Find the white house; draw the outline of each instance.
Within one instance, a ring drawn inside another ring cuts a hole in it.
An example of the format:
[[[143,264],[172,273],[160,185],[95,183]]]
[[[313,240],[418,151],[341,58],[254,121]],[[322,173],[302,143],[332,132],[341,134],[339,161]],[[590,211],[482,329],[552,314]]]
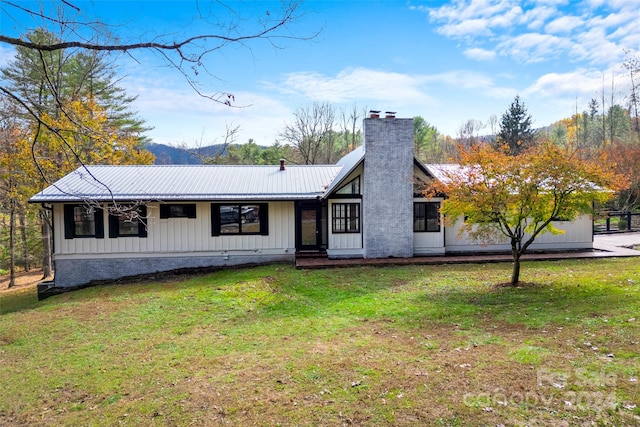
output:
[[[284,165],[262,166],[88,166],[79,168],[31,198],[31,202],[45,204],[53,209],[55,278],[54,286],[58,288],[76,287],[95,281],[188,268],[232,266],[246,264],[294,261],[297,254],[308,252],[326,253],[329,258],[359,257],[366,258],[408,257],[466,252],[510,250],[507,242],[481,245],[459,234],[460,223],[444,228],[439,213],[440,199],[424,200],[415,184],[437,177],[433,165],[422,165],[413,158],[413,120],[390,116],[364,119],[364,145],[348,154],[335,165],[309,166]],[[543,250],[592,249],[592,224],[590,218],[582,217],[575,221],[558,224],[565,234],[540,236],[532,249]],[[110,213],[109,205],[132,206],[140,218],[132,221],[130,216]]]

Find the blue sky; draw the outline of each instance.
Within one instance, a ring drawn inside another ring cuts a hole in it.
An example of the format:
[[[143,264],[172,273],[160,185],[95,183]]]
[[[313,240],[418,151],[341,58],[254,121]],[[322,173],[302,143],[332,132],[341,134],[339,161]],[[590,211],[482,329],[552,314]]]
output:
[[[138,97],[134,106],[153,129],[148,135],[156,142],[191,146],[212,144],[222,140],[226,127],[240,126],[239,143],[252,138],[260,145],[271,145],[298,108],[325,101],[346,109],[396,111],[399,117],[422,116],[442,132],[455,137],[462,123],[470,119],[487,122],[492,113],[500,117],[518,93],[534,118],[534,126],[543,126],[586,109],[590,98],[600,99],[604,84],[608,104],[611,99],[611,78],[615,84],[613,95],[617,103],[626,104],[628,81],[622,65],[625,48],[640,52],[640,7],[636,0],[528,0],[488,0],[412,1],[308,1],[300,6],[301,17],[286,28],[290,35],[305,37],[318,33],[312,40],[276,39],[276,46],[266,41],[253,41],[244,46],[228,46],[205,57],[204,64],[212,77],[201,71],[197,79],[206,93],[227,92],[234,94],[236,107],[230,108],[197,96],[179,73],[163,64],[158,56],[140,52],[113,57],[123,78],[119,84]],[[266,19],[277,14],[280,2],[228,2],[229,8],[203,1],[96,1],[74,1],[84,15],[115,25],[110,30],[127,42],[158,37],[169,39],[215,31],[215,23],[228,22],[232,10],[244,29],[251,28],[253,18]],[[2,31],[10,33],[31,24],[3,14]],[[13,52],[0,44],[0,64],[4,64]]]

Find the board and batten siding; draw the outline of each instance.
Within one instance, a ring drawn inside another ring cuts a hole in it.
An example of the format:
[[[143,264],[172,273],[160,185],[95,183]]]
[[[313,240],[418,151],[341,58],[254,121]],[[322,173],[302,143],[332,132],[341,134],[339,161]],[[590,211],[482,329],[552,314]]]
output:
[[[243,251],[295,251],[294,202],[268,202],[269,227],[268,235],[233,235],[211,236],[211,202],[196,202],[196,218],[176,218],[160,219],[159,210],[159,203],[148,203],[147,208],[147,237],[125,237],[109,238],[107,212],[104,213],[105,234],[104,238],[83,238],[65,239],[63,204],[54,204],[54,217],[56,234],[54,243],[56,256],[70,255],[91,257],[96,255],[159,254],[185,254],[202,252]]]
[[[540,234],[529,248],[529,250],[566,250],[589,249],[593,248],[593,226],[591,217],[588,215],[582,215],[572,222],[562,221],[554,222],[554,226],[558,229],[563,230],[564,234],[554,234],[547,232]],[[466,233],[460,234],[460,230],[463,224],[463,219],[461,218],[451,226],[446,228],[445,238],[446,252],[466,252],[501,251],[510,251],[510,245],[507,237],[499,239],[495,242],[485,244],[471,239]]]
[[[363,240],[362,231],[365,225],[362,220],[362,199],[358,198],[342,198],[330,200],[328,204],[328,242],[327,255],[331,258],[363,257]],[[334,233],[332,219],[333,203],[356,203],[360,204],[360,233]]]
[[[442,217],[440,214],[440,228],[439,232],[418,232],[414,231],[413,237],[414,249],[414,255],[418,256],[427,255],[441,255],[445,253],[445,228],[442,221]],[[441,203],[443,199],[441,198],[435,198],[427,200],[422,197],[418,198],[414,198],[414,203],[419,202],[436,202]]]

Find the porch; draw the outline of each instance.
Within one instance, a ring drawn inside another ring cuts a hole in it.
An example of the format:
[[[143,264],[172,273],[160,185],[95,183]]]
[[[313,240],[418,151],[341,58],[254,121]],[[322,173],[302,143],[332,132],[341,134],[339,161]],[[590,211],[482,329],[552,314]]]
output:
[[[371,259],[358,258],[348,259],[329,259],[324,253],[318,253],[314,256],[296,256],[296,268],[305,269],[314,269],[363,266],[429,265],[476,263],[489,263],[512,262],[511,254],[505,253],[452,254],[435,256],[422,256],[407,258],[393,258]],[[621,257],[631,257],[640,256],[640,250],[630,249],[635,246],[640,246],[640,233],[621,233],[614,236],[594,236],[593,250],[577,251],[547,252],[533,252],[523,255],[522,260],[530,260],[543,261],[569,259],[587,259]]]

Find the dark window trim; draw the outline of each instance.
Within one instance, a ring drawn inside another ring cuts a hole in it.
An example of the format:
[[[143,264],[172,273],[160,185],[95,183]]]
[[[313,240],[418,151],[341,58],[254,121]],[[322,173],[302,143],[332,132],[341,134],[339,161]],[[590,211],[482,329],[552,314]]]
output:
[[[104,238],[104,225],[103,208],[95,208],[93,213],[94,217],[94,221],[95,233],[92,235],[76,235],[75,230],[75,214],[74,209],[77,207],[87,208],[87,206],[82,204],[65,204],[63,210],[65,235],[65,239],[86,238],[95,238],[100,239]]]
[[[361,227],[361,210],[359,202],[345,203],[341,202],[339,203],[332,203],[332,207],[331,211],[332,215],[332,234],[355,234],[360,233]],[[339,217],[337,215],[337,208],[342,205],[350,205],[349,213]],[[344,229],[338,226],[338,220],[344,220]],[[352,228],[351,227],[355,220],[356,227]]]
[[[196,219],[196,203],[160,203],[160,219],[179,218],[185,218]],[[183,213],[177,216],[174,211],[173,213],[171,207],[174,206],[180,206]]]
[[[147,231],[147,227],[143,220],[138,218],[138,233],[134,235],[135,234],[120,234],[119,220],[119,216],[110,212],[108,217],[109,221],[109,238],[127,237],[131,237],[146,238],[148,235]],[[147,205],[138,205],[138,215],[142,218],[147,218]]]
[[[261,235],[265,236],[269,235],[268,212],[268,203],[211,203],[211,234],[213,237],[222,236],[240,236]],[[239,232],[235,233],[221,233],[221,213],[220,208],[224,206],[231,207],[237,207],[239,212],[242,212],[242,208],[246,206],[259,206],[259,212],[260,230],[257,232],[242,232],[242,222],[237,223]]]
[[[335,193],[331,195],[331,199],[361,199],[364,197],[360,194],[337,194]]]
[[[361,195],[362,192],[361,187],[361,183],[360,174],[343,185],[335,191],[334,195],[341,196],[348,196],[352,197],[354,196]],[[357,186],[358,192],[340,192],[350,187],[354,188],[352,187]]]
[[[413,231],[421,233],[437,233],[441,232],[440,215],[440,202],[414,202],[413,217],[414,227]],[[437,205],[436,211],[437,213],[438,224],[437,229],[429,229],[428,224],[429,219],[432,219],[427,217],[428,211],[427,205]],[[416,229],[416,208],[421,205],[425,205],[425,210],[424,229]]]

